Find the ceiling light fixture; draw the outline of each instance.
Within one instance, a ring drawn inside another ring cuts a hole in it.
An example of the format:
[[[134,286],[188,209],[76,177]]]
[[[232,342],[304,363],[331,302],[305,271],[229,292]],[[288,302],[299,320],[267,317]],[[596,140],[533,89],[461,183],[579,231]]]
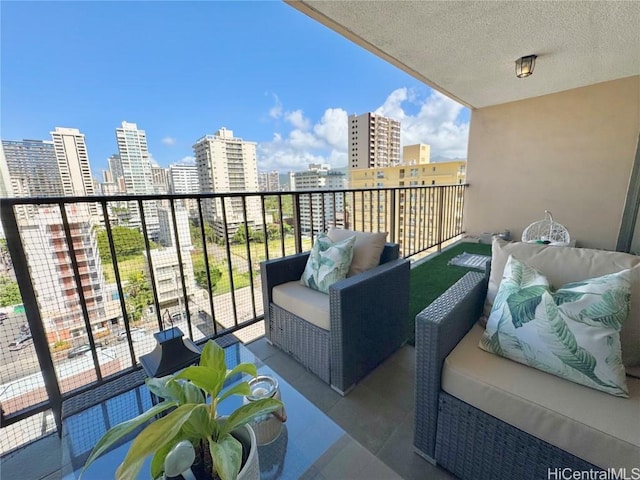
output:
[[[530,55],[519,58],[515,63],[516,75],[519,78],[524,78],[532,75],[535,65],[535,61],[538,55]]]

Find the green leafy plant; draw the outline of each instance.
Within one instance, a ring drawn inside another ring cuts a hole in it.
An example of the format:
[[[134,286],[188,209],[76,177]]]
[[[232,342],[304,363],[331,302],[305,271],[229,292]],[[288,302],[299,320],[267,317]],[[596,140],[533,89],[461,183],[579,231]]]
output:
[[[226,369],[224,350],[211,339],[203,349],[199,365],[188,367],[178,373],[160,378],[147,379],[148,390],[164,400],[137,417],[110,428],[94,447],[83,469],[83,473],[90,464],[134,430],[163,412],[170,412],[146,426],[134,439],[124,460],[117,469],[116,479],[132,479],[136,477],[144,461],[148,456],[153,455],[151,463],[151,479],[161,475],[167,454],[179,441],[188,440],[195,446],[203,442],[207,444],[213,461],[213,468],[221,480],[231,480],[236,478],[241,468],[242,444],[231,434],[234,430],[246,424],[256,417],[273,412],[282,406],[282,402],[274,399],[262,399],[242,405],[227,417],[218,416],[217,406],[226,398],[232,395],[251,395],[249,383],[244,381],[223,390],[226,381],[242,372],[256,378],[257,372],[255,365],[248,363],[241,363],[231,370]]]

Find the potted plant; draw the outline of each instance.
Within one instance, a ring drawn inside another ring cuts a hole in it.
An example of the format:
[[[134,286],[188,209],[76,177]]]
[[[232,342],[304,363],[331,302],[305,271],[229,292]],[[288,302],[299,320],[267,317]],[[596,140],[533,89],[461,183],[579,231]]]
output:
[[[83,468],[83,473],[91,463],[134,430],[160,414],[164,415],[148,424],[134,439],[125,458],[116,471],[116,479],[135,479],[144,461],[148,456],[153,455],[151,463],[151,478],[157,478],[163,474],[166,456],[180,442],[186,440],[196,447],[203,446],[210,453],[212,478],[218,477],[222,480],[236,479],[241,471],[243,447],[237,437],[243,437],[241,428],[248,429],[256,449],[255,437],[248,423],[255,418],[275,411],[282,406],[282,402],[274,399],[263,399],[244,404],[226,417],[218,415],[217,408],[220,402],[231,395],[251,395],[249,384],[244,381],[222,391],[226,381],[235,375],[245,373],[255,378],[258,373],[254,364],[241,363],[231,370],[227,371],[223,349],[210,339],[203,349],[198,366],[190,366],[175,374],[160,378],[148,378],[147,383],[149,391],[164,400],[137,417],[110,428],[94,447]]]

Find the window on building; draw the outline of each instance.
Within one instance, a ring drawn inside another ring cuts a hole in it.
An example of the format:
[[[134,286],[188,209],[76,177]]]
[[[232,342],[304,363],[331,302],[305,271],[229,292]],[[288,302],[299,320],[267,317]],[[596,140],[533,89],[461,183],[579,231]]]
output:
[[[432,180],[431,183],[431,185],[435,185],[436,181],[435,183],[435,180]]]

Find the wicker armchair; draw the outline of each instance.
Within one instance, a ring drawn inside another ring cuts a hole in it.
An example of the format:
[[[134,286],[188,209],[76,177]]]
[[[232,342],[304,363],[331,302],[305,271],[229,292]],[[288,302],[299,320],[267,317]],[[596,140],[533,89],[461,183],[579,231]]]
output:
[[[487,277],[481,273],[473,272],[467,274],[416,317],[416,396],[414,446],[417,453],[433,463],[441,466],[463,479],[534,479],[547,478],[548,470],[560,466],[580,471],[601,470],[595,466],[490,415],[441,390],[442,369],[445,359],[476,322],[481,314],[487,289]]]
[[[278,285],[299,280],[304,270],[309,253],[303,253],[261,263],[261,269],[266,337],[268,341],[291,356],[337,391],[343,395],[408,339],[409,260],[399,259],[399,245],[387,243],[382,253],[379,265],[372,269],[337,282],[329,288],[330,327],[327,331],[280,307],[273,302],[272,289]]]

